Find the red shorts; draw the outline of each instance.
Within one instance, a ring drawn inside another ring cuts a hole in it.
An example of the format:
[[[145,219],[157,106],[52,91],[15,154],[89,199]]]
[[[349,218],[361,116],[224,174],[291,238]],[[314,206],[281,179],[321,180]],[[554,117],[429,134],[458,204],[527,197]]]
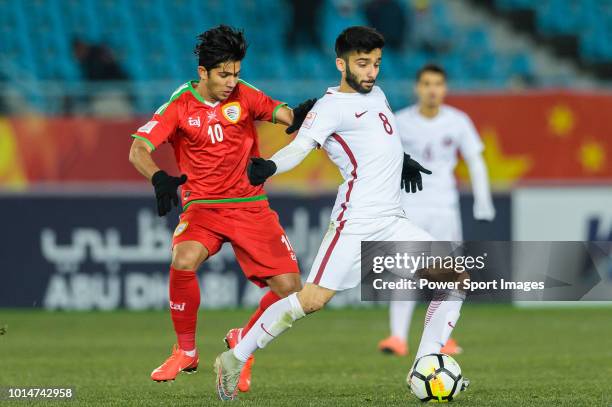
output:
[[[277,275],[289,273],[299,273],[297,258],[281,225],[277,213],[267,206],[236,208],[211,208],[204,205],[191,205],[188,210],[180,215],[180,221],[175,230],[173,237],[173,246],[184,241],[197,241],[206,247],[210,257],[219,251],[224,242],[230,242],[232,246],[239,264],[247,278],[262,288],[267,285],[264,279]]]

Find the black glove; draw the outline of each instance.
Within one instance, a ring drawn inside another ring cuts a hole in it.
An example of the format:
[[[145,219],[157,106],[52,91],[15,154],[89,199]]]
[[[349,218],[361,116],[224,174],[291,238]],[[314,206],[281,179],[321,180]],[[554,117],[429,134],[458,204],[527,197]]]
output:
[[[187,177],[184,173],[179,177],[169,176],[165,171],[160,170],[153,175],[151,180],[154,187],[157,203],[158,214],[160,217],[165,215],[171,211],[172,207],[172,203],[177,207],[179,203],[179,197],[177,193],[178,186],[183,184],[187,181]]]
[[[312,98],[314,99],[309,99],[303,102],[293,109],[293,113],[294,117],[293,119],[293,123],[285,129],[286,134],[291,134],[299,129],[304,121],[308,112],[312,109],[317,100],[316,98]]]
[[[247,175],[251,184],[255,186],[263,184],[267,178],[271,176],[275,173],[277,168],[275,163],[273,161],[264,159],[259,157],[252,157],[250,162],[247,167]]]
[[[402,170],[401,181],[401,188],[407,192],[411,192],[416,193],[418,187],[418,191],[423,189],[421,172],[428,174],[432,174],[432,172],[423,167],[416,161],[410,158],[409,154],[404,154],[403,166]]]

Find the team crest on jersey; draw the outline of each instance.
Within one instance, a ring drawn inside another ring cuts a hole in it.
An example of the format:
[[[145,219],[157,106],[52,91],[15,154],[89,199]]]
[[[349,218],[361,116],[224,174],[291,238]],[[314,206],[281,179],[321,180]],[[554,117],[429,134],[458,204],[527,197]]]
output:
[[[188,226],[188,222],[187,221],[183,221],[178,224],[174,232],[174,235],[175,237],[180,235],[181,234],[186,230]]]
[[[218,119],[216,115],[216,111],[212,110],[214,111],[207,112],[207,116],[208,124],[210,124],[212,120],[218,121]]]
[[[241,114],[241,107],[239,102],[232,102],[227,104],[222,107],[222,114],[228,121],[232,123],[236,123],[239,121]]]

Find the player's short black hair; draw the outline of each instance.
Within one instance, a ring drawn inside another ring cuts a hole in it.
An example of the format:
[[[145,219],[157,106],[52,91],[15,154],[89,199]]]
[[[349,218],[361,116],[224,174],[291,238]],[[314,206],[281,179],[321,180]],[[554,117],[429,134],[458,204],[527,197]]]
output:
[[[436,64],[431,63],[425,65],[418,70],[415,78],[417,82],[421,79],[422,75],[427,72],[431,72],[439,74],[441,74],[445,81],[447,79],[447,75],[445,70],[441,66]]]
[[[208,70],[212,69],[221,63],[231,61],[240,61],[245,58],[247,47],[248,47],[243,30],[239,30],[225,25],[219,25],[197,36],[198,42],[195,48],[194,52],[198,57],[198,64]]]
[[[373,28],[365,26],[353,26],[347,28],[340,33],[335,42],[335,50],[337,58],[346,58],[347,54],[355,51],[368,53],[375,49],[384,47],[385,43],[383,35]]]

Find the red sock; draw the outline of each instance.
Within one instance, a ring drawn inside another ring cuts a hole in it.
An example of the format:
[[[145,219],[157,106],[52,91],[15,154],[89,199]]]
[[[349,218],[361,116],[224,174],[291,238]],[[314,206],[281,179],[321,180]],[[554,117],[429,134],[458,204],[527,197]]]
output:
[[[190,351],[195,349],[195,336],[197,319],[197,315],[200,303],[200,289],[195,271],[189,271],[177,270],[172,267],[170,269],[169,288],[170,308],[171,316],[177,337],[179,348],[185,351]]]
[[[281,299],[279,296],[272,291],[269,291],[261,298],[259,306],[252,316],[248,323],[243,327],[241,335],[243,338],[246,334],[259,318],[268,307],[273,304],[277,301]]]

